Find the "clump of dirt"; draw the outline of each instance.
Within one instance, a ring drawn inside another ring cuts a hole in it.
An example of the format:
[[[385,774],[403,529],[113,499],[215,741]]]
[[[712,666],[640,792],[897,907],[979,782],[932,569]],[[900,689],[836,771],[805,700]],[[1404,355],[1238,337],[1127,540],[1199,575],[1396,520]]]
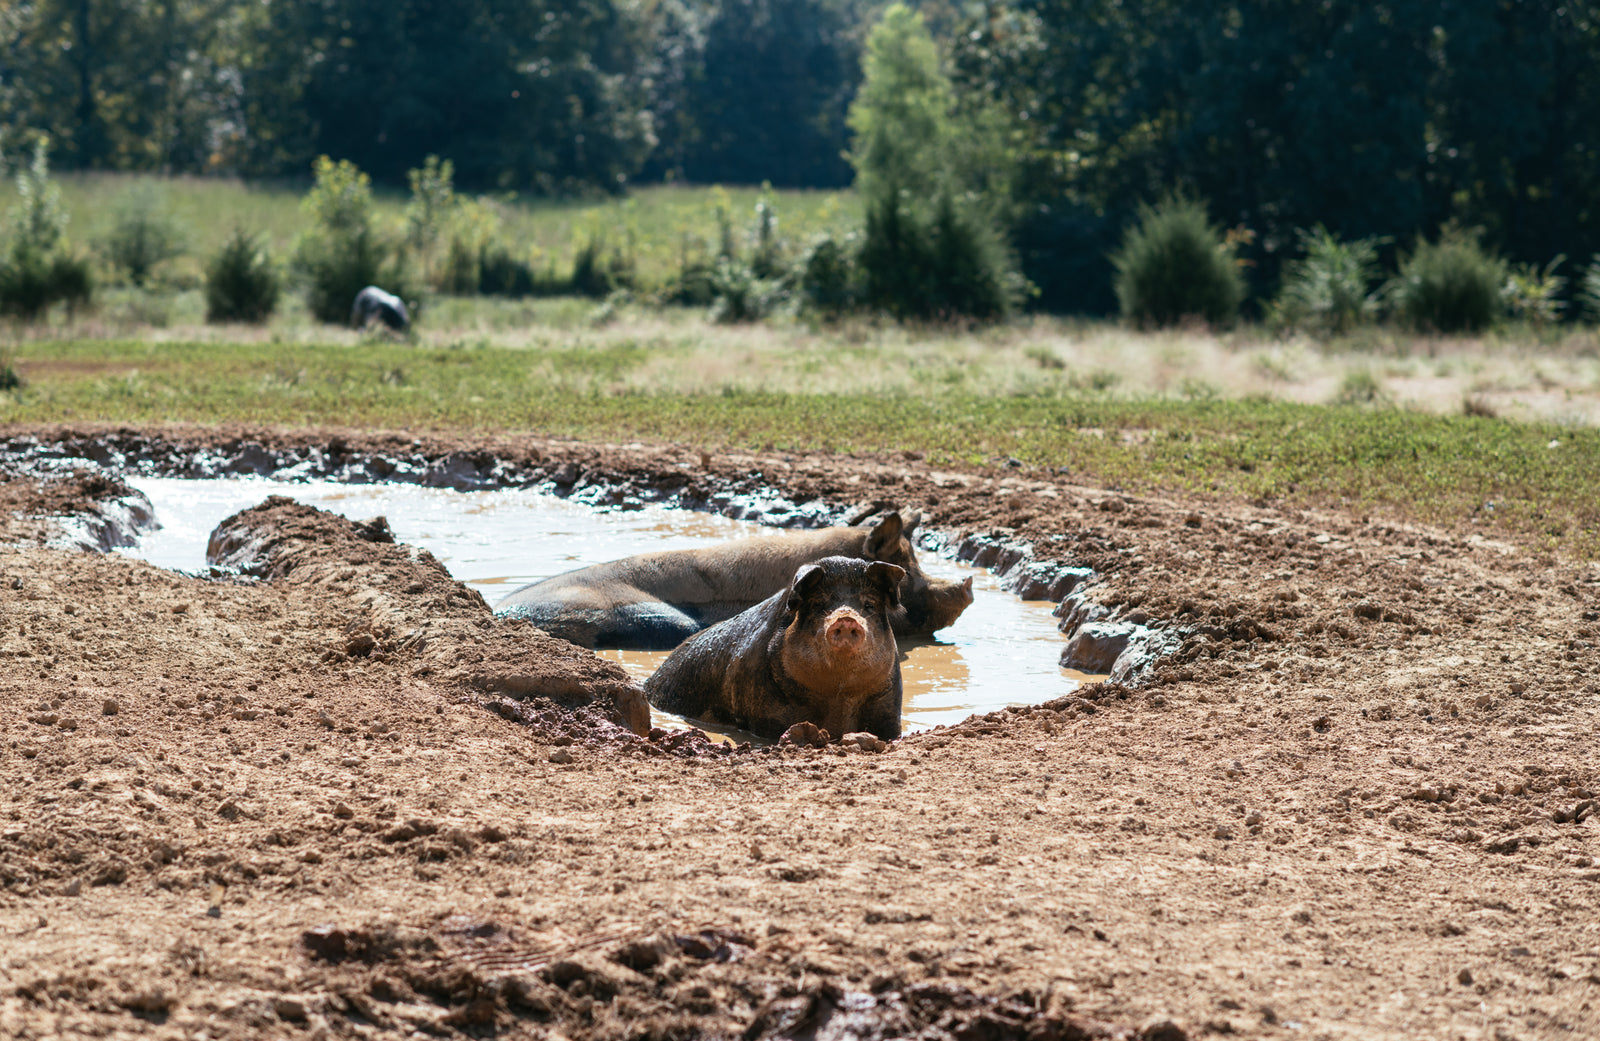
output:
[[[222,521],[209,540],[206,558],[211,565],[341,597],[347,606],[343,647],[330,648],[323,656],[328,663],[360,658],[409,667],[410,674],[489,694],[548,699],[581,711],[581,718],[608,738],[617,726],[644,737],[650,732],[649,709],[641,687],[617,664],[599,658],[522,622],[497,619],[480,594],[458,581],[426,550],[396,544],[385,518],[355,521],[274,495],[261,504]]]
[[[781,1037],[1282,1037],[1583,1037],[1600,1010],[1600,745],[1600,568],[1460,529],[1423,529],[1354,510],[1105,491],[1025,467],[935,469],[919,459],[714,452],[683,445],[585,445],[541,439],[188,429],[95,432],[17,431],[32,459],[0,491],[0,1035],[278,1036]],[[385,540],[383,528],[272,502],[235,518],[221,540],[230,561],[265,575],[196,579],[124,558],[49,547],[46,515],[119,500],[43,489],[52,459],[66,476],[95,456],[136,469],[138,448],[165,466],[331,467],[422,480],[512,480],[588,501],[699,503],[795,524],[843,519],[887,504],[920,507],[934,544],[982,561],[1018,590],[1059,599],[1065,625],[1125,627],[1128,641],[1167,640],[1139,673],[1043,704],[1019,687],[1016,707],[900,739],[880,753],[839,745],[726,751],[693,732],[628,732],[619,673],[595,657],[493,617],[428,556]]]

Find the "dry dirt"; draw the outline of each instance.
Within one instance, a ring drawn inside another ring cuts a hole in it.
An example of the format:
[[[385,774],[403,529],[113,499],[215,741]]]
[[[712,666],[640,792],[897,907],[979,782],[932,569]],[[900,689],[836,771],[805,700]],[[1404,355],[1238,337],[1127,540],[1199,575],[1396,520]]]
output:
[[[421,1036],[1068,1039],[1081,1037],[1600,1038],[1599,568],[1456,532],[1237,502],[1116,495],[1040,471],[937,472],[915,458],[711,456],[678,446],[175,428],[155,431],[0,431],[18,460],[24,434],[125,466],[308,453],[346,465],[431,467],[621,496],[641,492],[730,509],[761,488],[836,511],[888,502],[921,507],[936,534],[1015,567],[1015,547],[1032,546],[1026,567],[1092,566],[1094,603],[1173,634],[1180,649],[1140,680],[901,739],[879,754],[833,747],[717,750],[690,734],[637,736],[637,690],[614,666],[522,626],[499,622],[426,554],[386,541],[388,533],[276,501],[237,520],[218,545],[251,575],[204,580],[47,542],[119,490],[105,475],[0,474],[0,1037],[139,1036],[198,1038]]]

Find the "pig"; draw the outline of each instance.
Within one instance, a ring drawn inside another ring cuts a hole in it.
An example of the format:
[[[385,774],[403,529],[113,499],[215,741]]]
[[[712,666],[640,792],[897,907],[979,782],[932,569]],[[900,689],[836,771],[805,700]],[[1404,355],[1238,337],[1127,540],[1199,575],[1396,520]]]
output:
[[[960,582],[927,579],[918,566],[910,537],[920,519],[914,512],[908,521],[892,511],[872,527],[841,527],[777,534],[697,549],[642,554],[561,574],[517,589],[495,605],[496,615],[527,620],[551,634],[582,646],[668,651],[696,632],[755,605],[787,585],[799,565],[833,554],[895,564],[908,574],[891,621],[898,636],[926,635],[952,624],[973,600],[970,578]]]
[[[393,331],[404,332],[409,326],[410,317],[405,303],[397,296],[387,292],[376,286],[370,285],[362,289],[354,300],[351,317],[351,326],[357,329],[364,329],[375,319]]]
[[[798,567],[785,588],[743,612],[693,635],[672,652],[644,685],[648,701],[660,709],[776,739],[795,723],[809,722],[826,730],[834,741],[848,733],[866,732],[888,741],[900,735],[903,691],[898,649],[890,621],[907,571],[893,564],[830,555]]]

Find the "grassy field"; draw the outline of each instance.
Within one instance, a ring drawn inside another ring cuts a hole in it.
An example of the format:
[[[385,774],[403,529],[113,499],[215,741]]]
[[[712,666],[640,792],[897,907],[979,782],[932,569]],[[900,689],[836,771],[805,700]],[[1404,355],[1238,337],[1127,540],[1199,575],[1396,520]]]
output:
[[[532,432],[585,438],[670,439],[701,447],[746,446],[842,452],[919,451],[937,463],[985,464],[1012,459],[1126,490],[1166,488],[1311,505],[1333,504],[1511,537],[1588,559],[1600,557],[1600,429],[1571,422],[1522,421],[1398,406],[1359,380],[1362,402],[1313,404],[1195,384],[1184,366],[1229,357],[1245,369],[1260,369],[1260,352],[1300,348],[1187,334],[1141,337],[1110,326],[1016,326],[979,332],[914,330],[867,324],[829,330],[715,327],[690,312],[656,312],[594,324],[592,302],[556,300],[526,305],[528,312],[477,314],[480,326],[512,325],[514,338],[464,326],[407,342],[314,328],[192,339],[157,330],[135,338],[30,338],[4,348],[25,385],[0,394],[0,422],[244,422]],[[1178,385],[1163,393],[1134,386],[1098,363],[1119,352],[1150,373],[1167,364]],[[1438,351],[1420,367],[1472,364]],[[1568,345],[1572,365],[1594,364],[1583,348]],[[1494,358],[1493,344],[1479,344],[1477,358]]]
[[[670,438],[708,447],[739,445],[842,451],[915,450],[939,462],[985,463],[1012,458],[1129,489],[1167,487],[1306,503],[1337,503],[1513,536],[1591,558],[1600,557],[1600,338],[1590,329],[1512,329],[1469,340],[1418,338],[1375,327],[1331,343],[1278,338],[1250,325],[1222,335],[1196,330],[1142,335],[1113,324],[1033,316],[986,328],[909,327],[863,317],[825,326],[789,315],[758,325],[714,325],[699,311],[614,300],[433,297],[406,341],[317,324],[294,293],[267,326],[206,326],[197,263],[237,224],[267,231],[281,256],[305,224],[297,187],[81,174],[60,179],[78,243],[100,242],[127,193],[144,185],[188,230],[188,251],[151,290],[106,286],[92,310],[24,328],[0,327],[0,422],[252,422],[526,431],[583,437]],[[565,263],[575,242],[597,234],[628,239],[646,280],[672,272],[687,238],[716,235],[718,208],[750,230],[758,191],[659,187],[596,203],[497,200],[508,240]],[[793,243],[860,221],[853,195],[785,192],[775,194],[781,232]],[[380,195],[383,219],[399,222],[404,197]]]
[[[564,270],[575,247],[593,236],[630,246],[642,280],[655,285],[676,269],[683,249],[695,239],[712,242],[718,234],[717,211],[724,209],[739,237],[751,233],[762,189],[673,186],[648,186],[614,199],[554,200],[508,196],[485,198],[501,219],[504,241],[540,262],[547,260]],[[265,234],[275,255],[285,257],[308,221],[299,204],[310,184],[252,184],[220,178],[164,178],[105,173],[58,175],[63,202],[72,219],[68,230],[73,241],[94,251],[107,239],[119,210],[126,207],[134,192],[146,191],[183,229],[187,252],[159,273],[167,284],[180,287],[199,285],[202,259],[215,251],[236,226]],[[859,204],[852,192],[772,191],[769,195],[777,215],[780,234],[798,247],[826,231],[840,233],[860,223]],[[374,202],[380,221],[399,231],[408,194],[397,191],[378,191]],[[0,181],[0,213],[15,202],[15,185]]]

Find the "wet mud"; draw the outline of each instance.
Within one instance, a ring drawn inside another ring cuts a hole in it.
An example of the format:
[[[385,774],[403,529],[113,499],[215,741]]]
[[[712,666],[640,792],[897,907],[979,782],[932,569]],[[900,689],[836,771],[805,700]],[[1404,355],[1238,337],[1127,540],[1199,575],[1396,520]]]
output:
[[[0,431],[0,1035],[291,1036],[721,1037],[1582,1038],[1600,1022],[1600,656],[1600,569],[1463,530],[1419,529],[1368,512],[1101,490],[1021,467],[935,469],[921,460],[717,452],[684,445],[594,445],[536,439],[172,428]],[[425,553],[389,541],[383,529],[278,501],[245,512],[217,536],[215,577],[190,577],[98,552],[138,520],[121,473],[212,475],[228,471],[536,486],[616,508],[661,501],[799,525],[834,523],[894,505],[924,510],[928,547],[983,564],[1023,595],[1055,601],[1072,662],[1107,665],[1113,679],[1045,703],[989,713],[868,750],[859,746],[738,748],[638,725],[632,682],[618,664],[504,625]]]

